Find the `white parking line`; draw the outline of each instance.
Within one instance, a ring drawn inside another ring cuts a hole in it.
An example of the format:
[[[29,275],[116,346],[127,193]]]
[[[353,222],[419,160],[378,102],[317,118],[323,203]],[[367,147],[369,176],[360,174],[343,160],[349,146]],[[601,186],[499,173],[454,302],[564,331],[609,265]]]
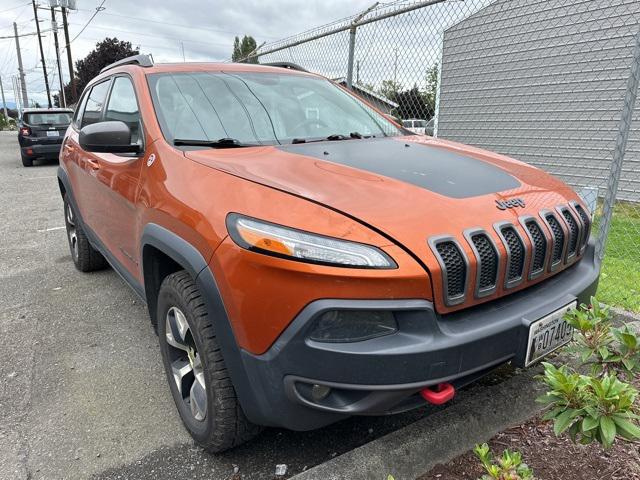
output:
[[[67,228],[64,226],[57,226],[59,227],[54,227],[40,230],[36,230],[40,233],[42,233],[52,231],[61,230]]]

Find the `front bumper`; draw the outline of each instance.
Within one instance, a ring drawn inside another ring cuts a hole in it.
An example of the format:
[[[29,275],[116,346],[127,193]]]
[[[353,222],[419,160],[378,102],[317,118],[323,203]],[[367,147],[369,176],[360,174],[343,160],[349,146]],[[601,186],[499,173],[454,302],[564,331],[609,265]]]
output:
[[[443,316],[435,312],[432,303],[425,300],[318,300],[308,305],[295,319],[266,353],[257,356],[241,349],[241,362],[247,381],[238,391],[243,408],[249,419],[258,424],[304,430],[318,428],[353,414],[386,414],[400,412],[425,404],[418,392],[425,387],[444,382],[460,387],[480,377],[499,365],[510,361],[519,367],[524,364],[529,324],[577,299],[579,303],[587,303],[597,289],[600,263],[595,260],[594,247],[591,243],[581,261],[544,282],[494,301]],[[399,326],[398,333],[355,343],[322,343],[311,341],[308,337],[318,315],[331,309],[381,309],[393,311]],[[325,399],[315,401],[310,393],[313,385],[331,386],[331,392]]]

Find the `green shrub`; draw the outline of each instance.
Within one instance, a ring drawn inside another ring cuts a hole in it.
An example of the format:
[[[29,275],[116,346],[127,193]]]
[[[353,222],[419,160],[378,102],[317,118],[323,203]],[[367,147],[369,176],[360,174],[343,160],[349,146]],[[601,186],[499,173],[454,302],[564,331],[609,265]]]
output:
[[[478,457],[487,473],[480,480],[534,480],[533,472],[526,464],[522,462],[522,455],[518,452],[513,452],[507,449],[503,452],[502,456],[495,461],[487,443],[474,447],[474,454]]]
[[[578,355],[583,365],[590,366],[591,375],[584,375],[566,366],[556,367],[549,363],[543,363],[545,371],[541,378],[550,390],[537,400],[550,408],[544,418],[554,422],[554,431],[557,436],[567,432],[573,441],[588,444],[596,441],[606,448],[611,447],[618,436],[631,441],[640,439],[639,416],[635,403],[639,392],[626,380],[634,378],[640,370],[640,339],[635,331],[628,325],[618,328],[612,327],[609,309],[600,307],[596,299],[592,298],[590,307],[583,305],[567,313],[565,318],[576,330],[575,344],[572,348]]]
[[[591,365],[593,375],[601,375],[608,372],[613,372],[617,375],[622,374],[630,379],[636,374],[640,372],[640,337],[629,325],[625,325],[621,328],[614,328],[611,324],[610,311],[608,307],[600,307],[596,299],[591,298],[592,306],[588,307],[584,305],[567,313],[565,319],[577,330],[576,341],[573,349],[578,355],[583,364]]]

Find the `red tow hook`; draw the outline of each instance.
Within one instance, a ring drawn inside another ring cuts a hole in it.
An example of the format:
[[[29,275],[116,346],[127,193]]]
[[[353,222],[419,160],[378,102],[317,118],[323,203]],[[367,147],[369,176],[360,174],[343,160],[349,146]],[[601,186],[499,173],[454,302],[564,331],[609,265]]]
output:
[[[434,387],[428,387],[421,390],[420,394],[425,400],[431,404],[436,405],[440,405],[444,404],[449,401],[453,398],[455,394],[455,390],[454,386],[449,383],[442,383]]]

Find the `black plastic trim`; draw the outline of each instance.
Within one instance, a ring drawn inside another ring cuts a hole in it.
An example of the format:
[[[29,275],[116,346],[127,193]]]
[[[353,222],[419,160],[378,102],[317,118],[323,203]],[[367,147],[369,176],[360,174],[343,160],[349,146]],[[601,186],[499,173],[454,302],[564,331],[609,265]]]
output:
[[[496,243],[490,234],[485,230],[481,228],[471,228],[464,231],[463,234],[473,252],[476,259],[476,275],[474,293],[474,298],[481,298],[493,294],[497,288],[501,265],[502,260],[500,251],[497,247]],[[493,286],[488,288],[480,289],[480,282],[482,266],[481,257],[472,239],[474,235],[482,234],[487,238],[494,250],[497,264],[495,281]]]
[[[579,257],[578,253],[580,249],[580,243],[582,235],[582,222],[576,219],[576,215],[565,205],[560,205],[555,208],[566,230],[566,248],[564,260],[565,264],[569,264],[574,262]],[[576,243],[576,248],[574,252],[569,251],[571,240],[571,229],[569,224],[564,215],[565,210],[570,215],[576,223],[578,229]]]
[[[552,252],[551,243],[548,236],[545,233],[545,229],[535,217],[531,215],[526,215],[519,217],[519,221],[529,240],[531,245],[531,252],[529,264],[527,269],[528,273],[528,280],[533,280],[544,274],[550,256]],[[544,238],[546,246],[545,251],[545,256],[543,262],[542,268],[534,272],[533,267],[537,246],[536,245],[534,239],[527,226],[527,223],[531,222],[532,220],[538,227]]]
[[[504,280],[503,284],[505,289],[511,289],[521,284],[524,280],[527,263],[527,256],[531,254],[521,234],[518,229],[517,225],[509,221],[502,221],[494,224],[494,229],[502,242],[507,254],[504,273]],[[522,270],[518,278],[511,280],[508,279],[511,259],[511,250],[505,237],[502,230],[509,227],[513,229],[521,243],[524,255]]]
[[[566,253],[568,238],[567,232],[563,222],[558,220],[557,215],[551,210],[544,209],[539,212],[539,214],[552,240],[550,248],[549,263],[547,267],[547,272],[555,272],[563,263]],[[559,224],[564,233],[564,240],[559,261],[553,262],[553,251],[557,241],[558,241],[546,217],[549,215],[553,216]]]
[[[591,231],[591,222],[589,214],[585,208],[576,201],[572,201],[568,203],[570,208],[574,214],[574,218],[577,218],[578,222],[581,226],[581,235],[579,241],[579,256],[583,255],[589,240],[590,235]],[[586,225],[579,210],[582,210],[589,220]]]
[[[428,243],[440,266],[440,271],[442,279],[442,292],[445,305],[452,306],[464,303],[469,282],[470,270],[470,264],[463,248],[456,238],[450,235],[441,235],[428,238]],[[455,244],[459,251],[465,264],[465,278],[463,292],[461,295],[450,297],[448,293],[448,279],[447,268],[437,249],[438,244],[445,242],[451,242]]]

